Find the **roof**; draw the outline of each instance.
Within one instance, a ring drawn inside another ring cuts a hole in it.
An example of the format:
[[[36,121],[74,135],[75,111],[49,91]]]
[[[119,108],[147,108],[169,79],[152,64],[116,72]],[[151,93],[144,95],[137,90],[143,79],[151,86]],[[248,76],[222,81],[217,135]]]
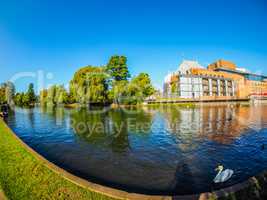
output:
[[[243,75],[250,75],[262,77],[265,79],[267,78],[267,76],[258,74],[255,74],[247,71],[239,70],[233,70],[220,67],[220,68],[215,69],[215,71],[224,71],[233,73]]]
[[[185,73],[189,70],[193,68],[204,68],[204,67],[200,65],[197,61],[184,60],[180,65],[177,71],[178,72]]]

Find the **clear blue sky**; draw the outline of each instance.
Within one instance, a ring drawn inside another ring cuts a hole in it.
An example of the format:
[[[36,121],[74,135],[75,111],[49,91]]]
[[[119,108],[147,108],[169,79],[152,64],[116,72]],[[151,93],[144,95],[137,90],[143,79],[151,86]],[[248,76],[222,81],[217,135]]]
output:
[[[80,67],[87,65],[103,65],[107,63],[109,57],[114,54],[127,55],[131,74],[135,75],[140,72],[146,72],[150,74],[155,85],[161,86],[165,75],[170,71],[175,70],[183,59],[192,59],[197,60],[204,66],[221,58],[233,61],[239,66],[255,72],[261,72],[267,74],[267,2],[263,0],[186,0],[81,0],[70,1],[60,0],[55,1],[45,0],[0,0],[0,82],[8,80],[17,72],[35,72],[39,70],[54,73],[54,78],[48,83],[68,83],[75,71]],[[29,82],[37,82],[33,79],[26,78],[16,83],[18,90],[24,90]]]

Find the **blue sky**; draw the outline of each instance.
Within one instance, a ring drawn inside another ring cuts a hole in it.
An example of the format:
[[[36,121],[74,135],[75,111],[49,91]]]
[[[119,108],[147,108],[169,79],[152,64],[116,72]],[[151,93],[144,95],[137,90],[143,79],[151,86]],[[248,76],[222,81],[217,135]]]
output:
[[[164,77],[169,71],[176,70],[180,62],[184,59],[198,60],[204,66],[221,58],[233,61],[240,67],[244,67],[254,72],[267,73],[267,2],[263,0],[197,0],[137,0],[133,1],[127,0],[85,0],[66,1],[60,0],[55,1],[45,0],[0,0],[0,83],[8,80],[19,72],[36,72],[41,69],[46,73],[53,72],[53,79],[46,81],[46,85],[56,83],[67,84],[75,71],[80,67],[87,65],[102,65],[106,64],[110,56],[116,54],[127,56],[131,74],[135,75],[141,72],[146,72],[150,74],[154,84],[160,88]],[[15,83],[19,91],[26,89],[28,83],[33,82],[37,85],[36,78],[23,78]]]

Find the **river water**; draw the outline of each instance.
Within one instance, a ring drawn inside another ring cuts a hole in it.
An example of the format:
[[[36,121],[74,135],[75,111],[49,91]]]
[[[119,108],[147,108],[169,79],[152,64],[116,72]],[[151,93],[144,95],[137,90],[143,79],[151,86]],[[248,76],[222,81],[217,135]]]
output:
[[[224,103],[220,104],[201,104],[194,106],[182,106],[170,105],[128,109],[124,108],[118,109],[105,108],[92,109],[84,108],[74,109],[39,107],[32,109],[24,109],[16,108],[7,120],[8,125],[22,140],[50,161],[76,175],[93,182],[132,192],[151,194],[191,194],[219,189],[241,182],[252,176],[261,172],[267,168],[267,105],[263,104],[253,105],[242,103]],[[226,169],[231,169],[235,171],[231,179],[224,183],[214,185],[213,180],[217,173],[215,169],[220,163]]]

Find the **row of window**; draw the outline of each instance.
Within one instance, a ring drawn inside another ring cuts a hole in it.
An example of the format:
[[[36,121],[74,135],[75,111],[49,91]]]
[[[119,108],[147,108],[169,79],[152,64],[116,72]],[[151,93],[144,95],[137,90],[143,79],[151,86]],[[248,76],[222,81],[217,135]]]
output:
[[[234,88],[232,81],[226,80],[224,80],[212,79],[211,84],[212,88],[210,93],[210,84],[209,79],[205,78],[196,78],[184,77],[180,77],[177,81],[175,85],[176,85],[175,90],[177,91],[169,91],[170,93],[177,94],[178,96],[191,98],[194,97],[198,97],[202,95],[205,96],[210,96],[211,92],[213,96],[234,96],[233,91],[233,86]],[[164,88],[165,94],[166,94],[169,89],[167,85],[165,85],[165,90]]]

